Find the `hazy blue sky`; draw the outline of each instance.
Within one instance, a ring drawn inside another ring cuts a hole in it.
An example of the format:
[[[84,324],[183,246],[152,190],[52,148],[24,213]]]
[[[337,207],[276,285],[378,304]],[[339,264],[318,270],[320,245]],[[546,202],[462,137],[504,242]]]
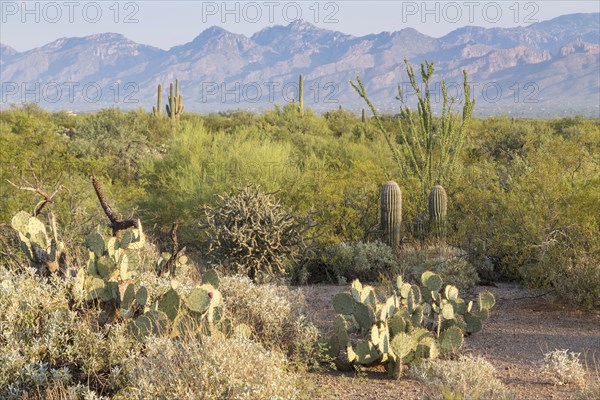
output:
[[[399,30],[410,26],[423,33],[438,37],[465,25],[474,25],[488,27],[509,27],[547,20],[564,14],[600,12],[599,1],[427,1],[272,1],[238,2],[206,1],[49,1],[12,1],[0,0],[0,41],[22,52],[43,45],[61,37],[84,36],[96,33],[111,32],[121,33],[134,41],[166,49],[190,41],[206,28],[217,25],[233,32],[249,35],[267,26],[281,24],[285,25],[299,17],[320,27],[355,35]]]

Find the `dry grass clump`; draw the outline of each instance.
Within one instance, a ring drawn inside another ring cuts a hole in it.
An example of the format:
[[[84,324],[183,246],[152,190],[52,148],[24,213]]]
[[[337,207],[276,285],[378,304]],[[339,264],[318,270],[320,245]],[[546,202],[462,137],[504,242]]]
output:
[[[586,380],[586,371],[579,359],[581,353],[570,352],[566,349],[557,349],[553,351],[545,353],[543,359],[540,364],[540,372],[546,381],[555,385],[566,385],[573,384],[579,387],[584,387]]]
[[[496,376],[496,369],[481,356],[461,355],[458,360],[443,360],[427,361],[410,369],[412,377],[422,382],[425,387],[426,398],[433,400],[462,399],[483,400],[505,400],[514,399],[513,395]]]

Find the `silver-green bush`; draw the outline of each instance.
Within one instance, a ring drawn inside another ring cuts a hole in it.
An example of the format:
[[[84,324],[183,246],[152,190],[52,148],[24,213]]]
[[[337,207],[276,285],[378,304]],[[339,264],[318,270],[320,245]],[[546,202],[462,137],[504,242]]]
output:
[[[272,284],[254,284],[247,277],[235,276],[221,278],[220,289],[227,303],[227,315],[234,321],[234,325],[242,323],[248,325],[252,330],[252,338],[270,350],[278,350],[287,355],[291,362],[304,365],[315,363],[317,356],[318,329],[305,317],[306,302],[301,292],[291,290],[286,286],[279,286]]]
[[[464,355],[457,360],[445,360],[427,361],[411,368],[411,375],[424,384],[427,397],[431,400],[462,399],[483,400],[507,400],[515,398],[496,376],[496,369],[481,356]]]
[[[265,350],[261,345],[245,339],[222,339],[211,337],[190,340],[172,341],[166,338],[153,337],[148,340],[144,354],[132,358],[133,368],[128,378],[135,384],[119,393],[119,398],[196,400],[211,399],[291,399],[300,399],[302,391],[299,378],[287,371],[287,363],[285,357],[280,353]]]

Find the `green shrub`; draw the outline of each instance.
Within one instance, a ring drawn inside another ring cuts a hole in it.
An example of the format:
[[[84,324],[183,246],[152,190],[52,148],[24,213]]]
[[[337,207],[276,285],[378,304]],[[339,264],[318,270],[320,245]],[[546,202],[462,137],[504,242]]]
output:
[[[296,268],[294,280],[300,284],[324,282],[341,283],[355,279],[368,282],[389,279],[397,275],[402,275],[405,271],[390,247],[380,241],[365,243],[361,242],[332,244],[318,247],[305,255]]]
[[[434,400],[464,399],[481,400],[508,400],[514,398],[514,394],[510,392],[496,376],[496,369],[481,356],[467,356],[460,356],[458,360],[440,360],[426,361],[420,365],[413,366],[410,371],[413,378],[422,382],[425,386],[424,390],[427,399]]]
[[[402,269],[406,271],[407,277],[414,281],[418,281],[422,273],[427,270],[433,271],[441,276],[444,281],[461,289],[465,290],[474,287],[479,281],[479,277],[477,269],[474,265],[470,264],[464,251],[450,246],[442,245],[429,246],[405,245],[400,250],[398,257],[401,261]]]
[[[237,193],[219,196],[219,203],[213,207],[205,206],[205,228],[209,243],[209,255],[215,263],[222,264],[229,272],[246,274],[253,280],[267,280],[285,274],[288,262],[296,257],[300,248],[304,245],[304,232],[309,226],[307,221],[302,222],[280,203],[273,194],[263,192],[258,186],[246,186]]]

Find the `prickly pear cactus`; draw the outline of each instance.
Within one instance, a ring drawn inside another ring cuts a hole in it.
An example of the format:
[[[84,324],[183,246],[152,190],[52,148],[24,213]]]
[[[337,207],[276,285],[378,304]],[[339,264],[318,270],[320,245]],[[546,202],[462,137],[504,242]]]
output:
[[[121,303],[120,316],[129,320],[129,328],[131,332],[137,339],[142,340],[150,335],[161,335],[166,334],[172,337],[178,337],[199,332],[206,334],[224,334],[221,330],[223,326],[223,306],[222,296],[218,288],[218,276],[215,271],[210,271],[206,278],[211,280],[217,287],[210,283],[206,283],[190,289],[181,288],[175,281],[171,281],[171,288],[159,295],[155,295],[151,299],[147,290],[143,285],[136,289],[136,283],[129,283],[121,296]]]
[[[407,366],[425,359],[434,359],[441,354],[458,352],[462,345],[464,336],[479,331],[495,302],[494,296],[489,292],[480,292],[478,311],[474,311],[472,302],[467,303],[459,297],[458,289],[451,285],[444,285],[440,277],[428,270],[421,275],[421,285],[409,284],[400,277],[396,279],[394,294],[382,302],[372,286],[363,285],[356,279],[352,284],[349,293],[338,293],[333,300],[334,309],[340,314],[334,319],[333,335],[329,339],[329,353],[341,363],[344,353],[349,364],[367,365],[384,364],[391,376],[398,377]]]
[[[39,270],[42,266],[47,268],[51,272],[56,272],[59,268],[59,260],[63,257],[64,247],[64,243],[56,239],[55,226],[52,213],[48,214],[51,221],[51,229],[55,235],[52,238],[48,235],[45,224],[37,218],[24,211],[20,211],[11,219],[11,226],[18,234],[21,248],[33,265]]]
[[[391,247],[394,248],[400,244],[401,236],[402,210],[402,194],[400,188],[396,182],[392,181],[388,181],[382,186],[380,197],[380,219],[383,241]]]
[[[429,221],[432,234],[435,237],[441,238],[445,237],[446,229],[447,199],[446,193],[443,187],[439,185],[435,185],[431,190],[428,198],[429,212]]]
[[[187,256],[183,255],[178,257],[175,263],[173,271],[166,271],[164,276],[171,278],[179,276],[185,276],[190,270],[190,264],[187,264],[189,260]],[[156,272],[161,271],[163,267],[168,261],[171,257],[171,253],[167,252],[163,252],[159,257],[156,264]]]
[[[85,300],[89,301],[99,299],[104,302],[113,301],[119,306],[122,300],[119,294],[119,287],[132,280],[142,268],[144,256],[142,251],[146,243],[141,223],[138,219],[138,228],[128,230],[123,232],[120,239],[103,235],[100,228],[90,234],[86,238],[86,246],[90,252],[85,271],[78,273],[79,285],[78,285]]]

